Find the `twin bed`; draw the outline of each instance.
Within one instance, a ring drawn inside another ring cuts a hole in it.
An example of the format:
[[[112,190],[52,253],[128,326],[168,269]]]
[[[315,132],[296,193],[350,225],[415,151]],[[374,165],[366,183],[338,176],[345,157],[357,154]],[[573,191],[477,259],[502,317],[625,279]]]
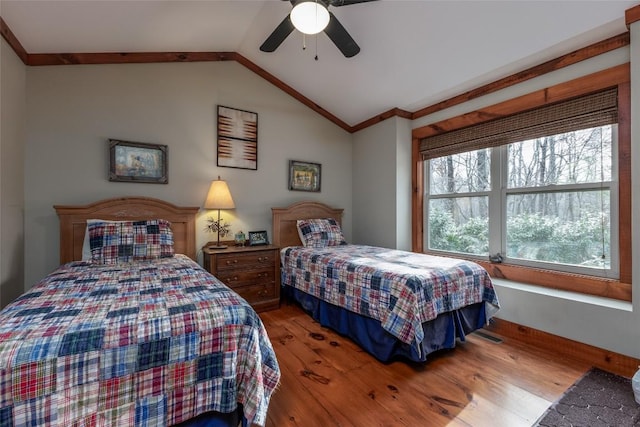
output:
[[[154,199],[129,197],[108,200],[84,206],[55,206],[60,219],[61,266],[0,312],[0,425],[75,426],[157,426],[180,425],[236,426],[240,423],[264,425],[270,397],[279,382],[280,373],[275,354],[260,318],[246,302],[195,262],[195,214],[199,208],[182,208]],[[91,241],[91,260],[82,261],[85,233]],[[88,225],[90,219],[103,219]]]
[[[210,426],[265,425],[269,401],[281,378],[278,362],[262,322],[250,305],[195,262],[195,207],[179,207],[153,198],[123,197],[81,206],[54,206],[60,220],[60,267],[0,312],[0,425],[77,426],[125,425],[148,426]],[[340,226],[342,211],[316,202],[301,202],[285,208],[273,208],[273,243],[281,247],[282,283],[285,294],[297,301],[319,322],[351,338],[384,363],[399,358],[422,362],[434,351],[452,347],[468,333],[483,326],[499,306],[487,272],[474,263],[345,243]]]
[[[473,262],[368,246],[347,244],[340,229],[342,211],[317,202],[300,202],[285,208],[272,208],[274,244],[281,247],[281,264],[283,295],[296,301],[319,323],[351,338],[380,361],[387,362],[400,358],[418,362],[425,362],[429,354],[435,351],[454,347],[457,339],[464,341],[466,334],[483,327],[500,306],[488,273],[481,266]]]

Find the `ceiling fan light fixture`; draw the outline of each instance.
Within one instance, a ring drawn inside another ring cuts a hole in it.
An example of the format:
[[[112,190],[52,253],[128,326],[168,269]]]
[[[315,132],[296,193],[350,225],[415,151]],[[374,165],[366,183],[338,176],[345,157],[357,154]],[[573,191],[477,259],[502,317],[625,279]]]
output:
[[[327,8],[320,2],[311,0],[301,2],[295,5],[291,11],[290,16],[291,21],[296,29],[302,33],[311,35],[316,34],[324,30],[328,25],[330,18]]]

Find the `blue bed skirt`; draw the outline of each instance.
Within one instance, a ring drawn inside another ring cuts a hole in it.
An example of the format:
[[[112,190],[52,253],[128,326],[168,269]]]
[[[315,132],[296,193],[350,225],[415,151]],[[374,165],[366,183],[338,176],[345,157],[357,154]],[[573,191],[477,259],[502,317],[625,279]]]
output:
[[[248,422],[243,415],[242,407],[241,404],[235,412],[229,413],[211,412],[200,415],[177,425],[179,427],[236,427],[240,426],[244,427],[248,427]]]
[[[387,363],[399,359],[406,359],[416,362],[425,362],[429,354],[439,350],[455,348],[457,338],[464,341],[467,334],[485,326],[486,318],[484,303],[478,303],[453,311],[441,314],[436,319],[423,323],[424,337],[419,355],[416,349],[401,341],[382,328],[379,321],[354,313],[331,304],[289,286],[283,286],[284,297],[298,302],[304,310],[323,326],[327,327],[353,340],[366,351],[382,362]]]

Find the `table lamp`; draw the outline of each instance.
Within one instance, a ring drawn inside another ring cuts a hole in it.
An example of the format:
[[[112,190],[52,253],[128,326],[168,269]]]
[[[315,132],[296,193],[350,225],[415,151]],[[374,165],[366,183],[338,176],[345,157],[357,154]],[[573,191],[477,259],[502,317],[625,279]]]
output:
[[[223,249],[227,247],[226,245],[220,245],[220,232],[222,227],[221,223],[220,212],[221,209],[234,209],[235,207],[227,182],[222,180],[219,175],[217,180],[212,181],[208,193],[204,206],[205,209],[210,209],[217,210],[218,212],[217,222],[214,223],[217,234],[217,244],[214,246],[210,246],[209,249]]]

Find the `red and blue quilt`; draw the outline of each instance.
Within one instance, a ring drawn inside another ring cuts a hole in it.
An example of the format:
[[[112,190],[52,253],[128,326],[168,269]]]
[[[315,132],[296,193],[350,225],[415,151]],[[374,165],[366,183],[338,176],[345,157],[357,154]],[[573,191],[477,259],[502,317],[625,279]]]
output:
[[[499,309],[499,302],[489,275],[486,270],[476,263],[462,260],[369,246],[349,245],[318,248],[304,247],[289,247],[281,250],[282,272],[282,284],[291,286],[322,300],[355,313],[378,320],[383,328],[404,343],[415,346],[419,353],[419,344],[424,338],[422,324],[435,318],[440,314],[484,301],[487,320]]]
[[[99,265],[88,262],[71,262],[60,267],[0,312],[0,425],[63,426],[169,426],[210,411],[231,413],[241,404],[248,422],[264,426],[270,398],[279,381],[280,373],[275,354],[261,320],[247,302],[185,255],[120,265]]]

